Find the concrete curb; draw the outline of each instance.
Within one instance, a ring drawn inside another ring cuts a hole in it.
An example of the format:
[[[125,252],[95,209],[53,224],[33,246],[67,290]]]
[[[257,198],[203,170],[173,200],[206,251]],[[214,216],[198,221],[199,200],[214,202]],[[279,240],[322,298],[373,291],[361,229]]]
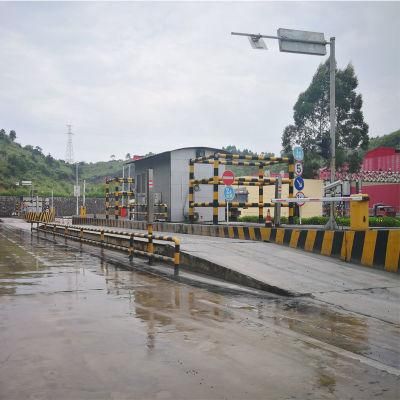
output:
[[[388,272],[399,272],[400,256],[400,230],[392,229],[377,229],[365,231],[327,231],[320,229],[272,228],[245,226],[225,226],[156,222],[153,226],[153,231],[160,231],[184,234],[198,235],[247,240],[265,241],[300,249],[322,255],[337,258],[347,262],[356,263],[368,267],[383,269]],[[73,224],[118,227],[132,229],[147,230],[146,222],[138,221],[87,218],[73,217]]]

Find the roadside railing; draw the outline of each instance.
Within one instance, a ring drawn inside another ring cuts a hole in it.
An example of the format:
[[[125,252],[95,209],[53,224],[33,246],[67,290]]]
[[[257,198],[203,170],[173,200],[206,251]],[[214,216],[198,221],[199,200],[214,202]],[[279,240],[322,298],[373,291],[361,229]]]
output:
[[[138,256],[147,258],[150,265],[156,260],[168,263],[174,265],[174,275],[179,275],[180,255],[180,242],[178,238],[171,236],[155,235],[151,233],[124,232],[106,229],[102,229],[47,223],[40,221],[31,221],[31,229],[40,232],[48,233],[78,241],[128,253],[129,260],[132,260],[134,256]],[[154,250],[161,245],[165,250],[166,246],[173,248],[173,257],[160,254]],[[33,228],[33,224],[38,225]],[[173,243],[172,247],[169,243]]]

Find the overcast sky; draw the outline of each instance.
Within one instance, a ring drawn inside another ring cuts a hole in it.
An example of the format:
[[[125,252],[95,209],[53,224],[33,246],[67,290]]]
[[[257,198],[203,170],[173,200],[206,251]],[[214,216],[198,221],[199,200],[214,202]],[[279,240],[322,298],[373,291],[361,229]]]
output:
[[[354,65],[364,102],[364,115],[372,136],[385,134],[399,128],[400,96],[399,74],[400,68],[400,3],[334,2],[229,2],[63,3],[0,3],[0,128],[15,129],[20,143],[38,145],[57,158],[65,158],[67,122],[72,124],[75,161],[109,160],[111,153],[122,159],[126,153],[141,154],[197,145],[220,147],[230,144],[258,151],[280,152],[283,127],[292,122],[294,104],[300,92],[305,90],[323,57],[280,53],[274,41],[267,41],[269,51],[253,50],[245,37],[231,37],[230,31],[253,32],[275,35],[278,27],[324,32],[326,40],[335,35],[338,67],[342,68],[350,62]]]

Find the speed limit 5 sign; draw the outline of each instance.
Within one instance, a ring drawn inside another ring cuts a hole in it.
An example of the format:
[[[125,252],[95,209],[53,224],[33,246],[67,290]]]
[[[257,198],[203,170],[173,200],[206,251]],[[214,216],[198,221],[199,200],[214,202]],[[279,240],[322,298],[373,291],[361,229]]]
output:
[[[296,176],[301,176],[303,173],[303,163],[301,162],[296,162],[294,166],[294,171]]]

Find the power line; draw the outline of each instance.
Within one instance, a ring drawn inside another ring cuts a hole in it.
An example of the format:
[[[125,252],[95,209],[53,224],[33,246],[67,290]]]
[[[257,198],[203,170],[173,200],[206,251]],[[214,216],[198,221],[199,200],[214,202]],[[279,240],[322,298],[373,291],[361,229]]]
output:
[[[74,160],[73,148],[72,139],[73,132],[72,131],[72,126],[71,124],[67,124],[68,132],[66,133],[68,136],[66,150],[66,157],[65,161],[70,164],[73,164]]]

